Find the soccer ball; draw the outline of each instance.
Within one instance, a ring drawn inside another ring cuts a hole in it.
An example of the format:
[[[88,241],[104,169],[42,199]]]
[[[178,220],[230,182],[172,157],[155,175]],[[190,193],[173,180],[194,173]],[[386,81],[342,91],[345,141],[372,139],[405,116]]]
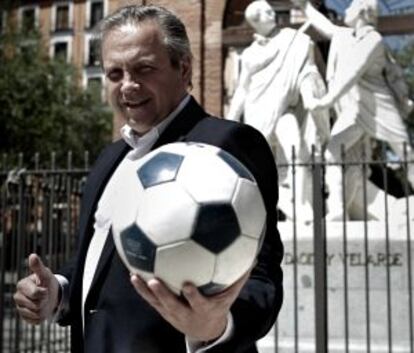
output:
[[[241,277],[251,267],[260,248],[265,227],[266,212],[261,194],[253,176],[235,157],[221,149],[207,144],[178,142],[165,145],[149,153],[139,161],[138,167],[131,171],[127,184],[128,196],[124,197],[112,224],[114,240],[119,255],[131,273],[137,274],[146,280],[155,277],[160,279],[174,292],[179,294],[184,283],[191,282],[205,295],[210,295],[223,290]]]

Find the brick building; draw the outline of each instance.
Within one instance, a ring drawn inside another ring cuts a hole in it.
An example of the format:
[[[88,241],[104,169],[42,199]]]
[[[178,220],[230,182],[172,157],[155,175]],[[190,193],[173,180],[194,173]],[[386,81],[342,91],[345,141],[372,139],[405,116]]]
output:
[[[103,78],[98,59],[91,45],[92,28],[102,17],[121,6],[134,3],[143,4],[150,2],[145,0],[26,0],[22,0],[18,2],[12,2],[12,16],[16,19],[19,26],[28,28],[39,27],[51,57],[59,55],[63,56],[78,67],[82,74],[82,83],[85,87],[89,85],[102,85]],[[242,23],[243,10],[250,1],[200,0],[152,0],[151,3],[168,7],[178,14],[187,26],[194,56],[193,95],[213,114],[221,115],[223,102],[223,38],[224,20],[233,26]],[[9,15],[4,9],[0,15],[0,28],[4,28],[5,23]]]
[[[22,0],[11,2],[13,7],[12,13],[20,26],[32,27],[39,26],[51,56],[62,55],[79,67],[82,74],[82,82],[83,86],[103,84],[103,78],[98,58],[91,45],[92,28],[102,17],[121,6],[129,4],[159,4],[175,11],[187,26],[194,56],[193,94],[211,114],[222,115],[226,101],[231,93],[227,92],[231,84],[225,82],[228,71],[237,70],[230,61],[230,68],[226,67],[232,51],[241,49],[251,42],[252,32],[243,19],[244,8],[253,0],[89,0]],[[302,22],[301,14],[294,10],[289,0],[268,0],[276,11],[279,25],[284,26]],[[414,20],[412,15],[400,15],[399,18],[380,20],[380,29],[389,34],[414,32]],[[0,30],[4,27],[8,14],[3,10],[0,14]],[[115,117],[114,131],[118,131],[118,122]]]

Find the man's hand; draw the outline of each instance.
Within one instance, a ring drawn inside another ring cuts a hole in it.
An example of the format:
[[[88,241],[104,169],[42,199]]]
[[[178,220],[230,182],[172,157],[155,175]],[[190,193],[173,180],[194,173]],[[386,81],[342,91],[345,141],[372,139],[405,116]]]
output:
[[[53,313],[58,305],[59,287],[59,283],[49,268],[43,264],[39,256],[35,254],[31,254],[28,259],[28,266],[32,274],[24,278],[17,283],[14,299],[17,309],[21,317],[26,321],[33,324],[38,324],[51,317]]]
[[[319,111],[323,110],[328,109],[332,106],[333,102],[332,99],[329,94],[328,94],[320,98],[308,98],[304,101],[304,105],[305,109],[307,109],[311,111]]]
[[[222,292],[210,297],[203,296],[194,285],[188,284],[184,285],[183,290],[183,294],[187,302],[182,301],[173,293],[158,279],[152,279],[145,283],[141,278],[136,275],[131,275],[131,281],[137,292],[153,307],[159,312],[162,317],[178,330],[187,336],[188,340],[199,341],[209,341],[218,338],[224,333],[227,323],[227,316],[232,305],[250,275],[250,271],[234,284]]]

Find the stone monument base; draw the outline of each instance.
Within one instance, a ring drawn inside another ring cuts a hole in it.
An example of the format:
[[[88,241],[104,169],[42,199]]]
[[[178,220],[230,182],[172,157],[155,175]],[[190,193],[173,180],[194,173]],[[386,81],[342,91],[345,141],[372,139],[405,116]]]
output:
[[[409,242],[408,233],[414,230],[414,221],[406,222],[403,217],[393,218],[387,222],[379,221],[359,222],[327,222],[327,284],[329,352],[344,352],[347,344],[351,353],[368,352],[367,343],[372,353],[389,352],[410,352],[410,322],[413,318],[413,312],[410,317],[409,308],[412,292],[409,288],[410,272],[414,274],[414,247]],[[297,232],[296,255],[293,246],[294,225],[290,222],[279,222],[279,229],[285,248],[285,256],[283,262],[285,297],[277,325],[278,352],[295,352],[295,331],[297,333],[298,352],[315,352],[315,312],[313,234],[313,225],[297,224]],[[274,353],[275,330],[271,331],[259,344],[261,353]],[[347,246],[343,247],[345,237]],[[296,285],[294,282],[296,270]]]

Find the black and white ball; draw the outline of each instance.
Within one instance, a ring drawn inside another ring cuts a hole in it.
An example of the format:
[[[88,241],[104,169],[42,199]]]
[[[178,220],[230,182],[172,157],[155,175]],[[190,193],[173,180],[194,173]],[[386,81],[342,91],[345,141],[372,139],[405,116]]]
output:
[[[113,221],[113,233],[117,251],[131,273],[135,273],[146,279],[156,277],[160,279],[176,293],[180,293],[183,283],[190,282],[195,285],[206,295],[217,293],[232,284],[244,274],[252,265],[260,248],[265,227],[266,213],[264,203],[258,187],[250,171],[230,154],[216,147],[206,144],[177,142],[160,147],[142,158],[123,188],[127,188],[128,192]]]

